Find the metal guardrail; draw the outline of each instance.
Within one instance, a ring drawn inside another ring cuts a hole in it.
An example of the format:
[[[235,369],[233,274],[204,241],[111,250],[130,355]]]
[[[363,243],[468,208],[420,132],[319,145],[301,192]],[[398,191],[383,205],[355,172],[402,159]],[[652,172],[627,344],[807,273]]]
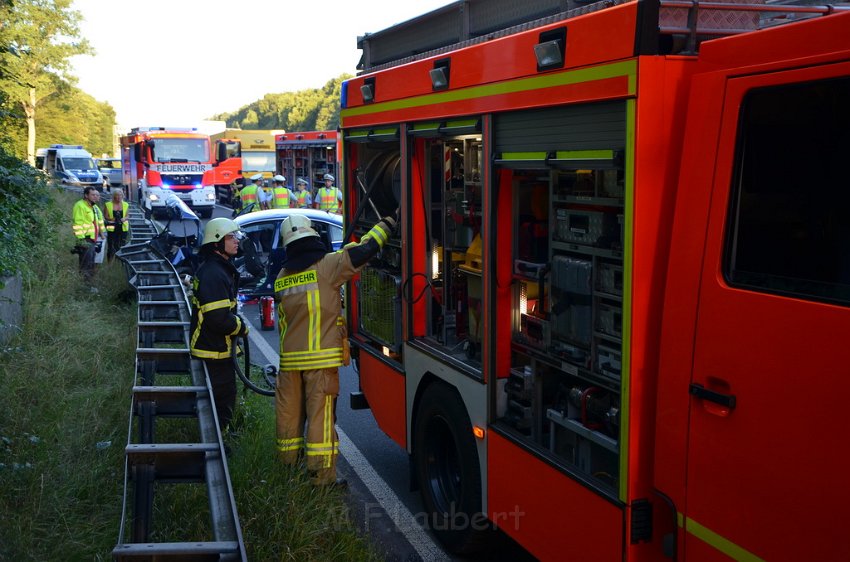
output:
[[[211,389],[205,367],[202,362],[191,357],[189,349],[189,329],[191,310],[185,289],[172,265],[152,248],[149,241],[156,233],[153,223],[143,218],[137,206],[130,205],[131,238],[116,255],[124,263],[130,284],[136,288],[138,295],[138,321],[135,375],[125,455],[124,497],[118,542],[112,552],[113,559],[122,561],[211,560],[247,560],[223,445],[211,396]],[[158,486],[197,483],[206,482],[210,519],[209,536],[200,541],[195,537],[174,541],[170,535],[183,529],[179,522],[170,522],[167,534],[160,531],[161,523],[154,529],[155,508],[155,492]],[[165,418],[195,420],[198,426],[189,425],[188,430],[197,429],[198,442],[163,443],[156,440],[157,421]],[[185,383],[159,386],[159,380],[171,377]],[[168,534],[169,541],[156,542],[156,536]]]

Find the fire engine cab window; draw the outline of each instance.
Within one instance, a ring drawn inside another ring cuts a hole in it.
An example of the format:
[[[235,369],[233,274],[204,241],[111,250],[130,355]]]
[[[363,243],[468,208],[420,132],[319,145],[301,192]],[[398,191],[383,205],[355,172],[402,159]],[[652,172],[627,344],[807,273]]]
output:
[[[737,172],[733,195],[725,266],[728,283],[768,292],[850,305],[850,166],[847,159],[850,147],[850,78],[754,90],[748,94],[742,106]]]

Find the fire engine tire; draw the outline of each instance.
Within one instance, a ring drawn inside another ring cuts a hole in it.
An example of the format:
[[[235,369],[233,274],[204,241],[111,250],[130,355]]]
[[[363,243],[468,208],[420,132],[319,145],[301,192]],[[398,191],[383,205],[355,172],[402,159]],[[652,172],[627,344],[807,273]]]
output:
[[[209,209],[203,209],[199,210],[198,215],[202,218],[207,219],[211,218],[213,213],[213,209],[211,208]]]
[[[427,525],[449,551],[456,553],[472,553],[481,550],[485,546],[492,531],[489,523],[482,513],[482,497],[479,459],[470,420],[463,403],[455,390],[442,383],[434,383],[424,391],[417,412],[413,434],[413,456],[414,468],[428,519]]]

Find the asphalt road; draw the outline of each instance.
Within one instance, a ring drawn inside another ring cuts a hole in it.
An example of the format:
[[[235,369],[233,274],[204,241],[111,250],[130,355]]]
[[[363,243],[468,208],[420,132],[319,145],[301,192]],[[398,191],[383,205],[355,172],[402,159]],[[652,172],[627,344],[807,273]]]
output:
[[[348,398],[351,392],[358,390],[358,376],[353,367],[342,367],[340,371],[340,395],[337,407],[337,426],[340,437],[341,456],[338,465],[339,475],[349,480],[348,505],[351,517],[363,532],[369,534],[373,543],[381,550],[388,561],[436,561],[445,560],[462,561],[467,559],[447,554],[434,539],[418,522],[425,520],[419,492],[410,491],[409,478],[409,463],[407,453],[380,430],[369,410],[350,410]],[[243,303],[242,314],[252,323],[251,348],[252,363],[260,365],[271,363],[276,365],[278,360],[279,336],[277,330],[261,330],[259,303]],[[474,560],[533,560],[535,559],[505,536],[499,535],[493,539],[498,543],[498,557],[479,557]],[[213,217],[231,216],[231,209],[217,205]],[[173,234],[183,234],[183,225],[173,222],[169,227]],[[189,234],[194,233],[194,226],[189,226]]]

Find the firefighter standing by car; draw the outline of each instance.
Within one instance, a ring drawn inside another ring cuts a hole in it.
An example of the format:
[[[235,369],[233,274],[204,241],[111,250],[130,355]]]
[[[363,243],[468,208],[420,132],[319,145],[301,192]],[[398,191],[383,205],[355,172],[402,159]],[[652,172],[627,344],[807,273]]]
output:
[[[85,280],[90,281],[94,271],[95,253],[101,250],[102,239],[105,229],[103,215],[97,204],[100,198],[100,194],[95,187],[84,187],[82,199],[76,202],[73,208],[73,231],[77,241],[73,252],[79,255],[79,268]]]
[[[236,223],[231,219],[220,217],[209,221],[205,227],[201,255],[204,261],[199,268],[193,282],[192,313],[190,328],[191,337],[190,346],[192,355],[204,361],[211,385],[220,430],[225,430],[232,416],[236,398],[235,364],[231,356],[234,337],[248,335],[248,325],[237,313],[237,293],[239,274],[231,259],[237,254],[242,233]]]
[[[296,182],[298,192],[296,195],[298,208],[312,208],[313,201],[312,196],[309,190],[308,182],[303,178],[298,178]]]
[[[334,176],[330,174],[324,174],[323,179],[324,183],[324,187],[317,189],[315,204],[316,208],[332,213],[340,214],[342,210],[343,198],[342,191],[332,185],[335,180]]]
[[[104,213],[107,236],[107,259],[111,261],[116,252],[124,245],[129,227],[128,209],[129,205],[124,199],[124,194],[122,189],[112,189],[112,198],[104,204]]]
[[[273,177],[274,185],[272,189],[272,199],[270,204],[270,208],[275,209],[283,209],[292,208],[297,205],[297,200],[294,194],[285,185],[286,178],[283,176],[278,174]]]
[[[385,217],[357,242],[335,252],[329,252],[306,216],[294,215],[283,220],[280,232],[288,255],[275,282],[275,298],[279,303],[280,361],[275,400],[278,448],[282,463],[294,466],[301,451],[306,449],[306,466],[312,485],[346,485],[345,481],[336,478],[336,460],[339,444],[335,427],[335,401],[339,391],[338,367],[349,364],[349,352],[346,328],[341,312],[340,287],[354,276],[384,245],[396,225],[396,219]]]

